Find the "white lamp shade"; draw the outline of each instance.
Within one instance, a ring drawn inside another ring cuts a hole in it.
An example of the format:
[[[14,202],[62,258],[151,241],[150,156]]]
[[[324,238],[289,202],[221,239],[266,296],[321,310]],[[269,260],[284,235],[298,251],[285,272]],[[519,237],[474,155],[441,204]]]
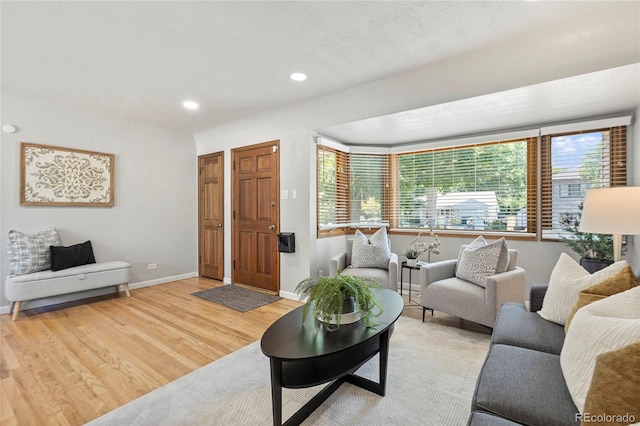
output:
[[[640,235],[640,187],[614,187],[593,189],[587,191],[584,203],[579,229],[582,232],[605,234],[632,235]]]

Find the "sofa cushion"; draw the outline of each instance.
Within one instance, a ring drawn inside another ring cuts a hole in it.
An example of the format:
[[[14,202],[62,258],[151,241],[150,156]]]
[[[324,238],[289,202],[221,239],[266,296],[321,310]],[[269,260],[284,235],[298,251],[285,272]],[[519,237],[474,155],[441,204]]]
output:
[[[470,416],[467,425],[470,426],[516,426],[520,424],[508,420],[501,418],[485,412],[473,411]]]
[[[456,273],[456,277],[484,287],[486,283],[486,278],[496,274],[498,269],[502,272],[506,271],[509,263],[508,256],[508,250],[506,247],[504,237],[498,240],[489,244],[481,235],[462,251],[457,266]]]
[[[357,230],[354,237],[351,258],[351,266],[358,268],[377,268],[388,269],[389,260],[391,254],[385,226],[381,228],[377,231],[368,239],[361,231]]]
[[[596,301],[601,300],[607,297],[632,288],[640,284],[631,267],[627,264],[623,269],[606,279],[600,282],[580,291],[577,301],[567,319],[565,326],[565,333],[569,328],[572,319],[575,314],[580,308]]]
[[[55,228],[49,230],[41,231],[34,234],[28,234],[13,230],[9,231],[8,236],[8,242],[10,266],[10,270],[9,274],[13,276],[27,274],[50,269],[51,267],[51,261],[50,246],[55,245],[60,245],[60,240],[57,232]]]
[[[51,256],[51,271],[57,271],[77,266],[96,263],[92,247],[91,241],[85,241],[87,242],[66,247],[64,246],[50,246]]]
[[[576,418],[577,410],[565,383],[560,364],[560,356],[524,348],[499,344],[495,344],[491,347],[478,379],[473,401],[473,409],[484,411],[515,422],[530,425],[579,425]]]
[[[611,296],[583,307],[576,313],[569,328],[561,354],[561,365],[564,376],[575,405],[583,412],[585,401],[594,372],[597,356],[603,353],[615,350],[627,345],[640,341],[640,287],[635,287],[629,290]]]
[[[558,261],[552,271],[547,292],[544,297],[542,309],[538,313],[545,319],[559,324],[564,325],[570,313],[578,299],[578,295],[580,291],[605,279],[613,275],[622,269],[628,264],[624,261],[617,262],[591,275],[566,253],[561,253]]]
[[[550,321],[545,320],[534,312],[528,312],[523,305],[515,303],[504,303],[499,311],[492,335],[492,343],[509,345],[541,351],[553,354],[560,355],[565,336],[563,327]]]
[[[485,294],[485,289],[467,281],[456,278],[449,278],[429,284],[424,292],[424,298],[421,293],[422,304],[430,308],[468,319],[471,321],[478,322],[486,317],[484,300]]]

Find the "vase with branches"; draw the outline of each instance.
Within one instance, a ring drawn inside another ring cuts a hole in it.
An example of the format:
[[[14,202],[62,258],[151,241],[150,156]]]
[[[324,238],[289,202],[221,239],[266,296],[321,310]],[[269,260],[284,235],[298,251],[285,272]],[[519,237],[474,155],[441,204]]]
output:
[[[416,260],[421,254],[425,253],[429,253],[429,262],[430,260],[430,253],[439,254],[439,247],[441,243],[438,237],[431,228],[428,236],[433,238],[433,241],[429,242],[423,241],[421,238],[423,233],[419,233],[417,237],[414,239],[409,247],[405,249],[403,253],[408,259],[407,264],[409,266],[416,266]]]

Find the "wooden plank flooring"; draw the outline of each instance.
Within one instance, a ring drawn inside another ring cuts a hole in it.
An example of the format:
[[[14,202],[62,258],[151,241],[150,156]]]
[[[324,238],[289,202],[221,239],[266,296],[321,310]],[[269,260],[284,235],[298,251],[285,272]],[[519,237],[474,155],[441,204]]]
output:
[[[259,339],[269,325],[301,303],[284,299],[245,313],[241,313],[190,295],[194,292],[222,285],[219,281],[200,278],[191,278],[170,283],[133,290],[131,298],[113,295],[21,312],[18,321],[12,323],[10,315],[0,317],[0,425],[81,425]],[[437,312],[436,317],[428,316],[428,320],[456,327],[472,328],[485,333],[489,330]],[[422,310],[419,306],[408,306],[402,314],[420,319]]]

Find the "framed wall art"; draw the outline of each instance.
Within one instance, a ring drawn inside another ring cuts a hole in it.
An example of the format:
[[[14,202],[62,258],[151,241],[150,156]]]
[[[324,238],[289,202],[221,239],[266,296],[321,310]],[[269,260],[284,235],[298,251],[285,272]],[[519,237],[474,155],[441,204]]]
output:
[[[29,206],[69,206],[110,207],[114,205],[114,155],[103,153],[51,146],[34,144],[23,142],[21,146],[21,200],[19,204]]]

